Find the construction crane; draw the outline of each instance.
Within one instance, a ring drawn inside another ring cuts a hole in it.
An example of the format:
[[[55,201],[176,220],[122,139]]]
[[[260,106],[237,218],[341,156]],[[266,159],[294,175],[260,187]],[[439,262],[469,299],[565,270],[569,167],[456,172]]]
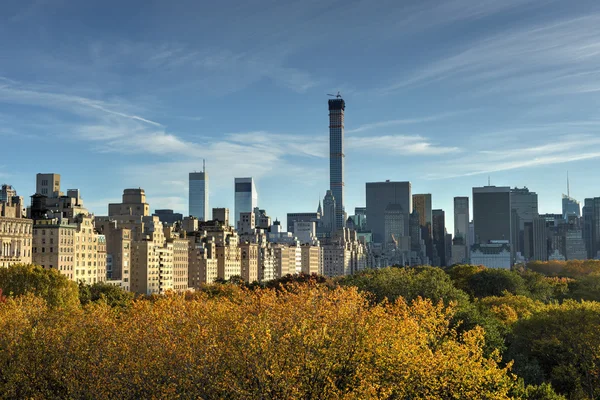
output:
[[[343,98],[342,97],[340,92],[338,90],[337,95],[331,94],[327,94],[328,96],[335,97],[339,99]]]

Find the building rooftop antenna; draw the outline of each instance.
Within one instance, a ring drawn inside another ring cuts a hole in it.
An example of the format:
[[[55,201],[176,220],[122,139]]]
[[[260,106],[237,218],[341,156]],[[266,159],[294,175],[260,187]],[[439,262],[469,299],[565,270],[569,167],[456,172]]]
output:
[[[570,191],[569,178],[569,174],[567,170],[567,195],[570,199]]]
[[[205,173],[205,165],[206,167],[205,159],[203,159],[203,173]]]
[[[488,186],[491,186],[491,180],[489,174],[488,177]]]

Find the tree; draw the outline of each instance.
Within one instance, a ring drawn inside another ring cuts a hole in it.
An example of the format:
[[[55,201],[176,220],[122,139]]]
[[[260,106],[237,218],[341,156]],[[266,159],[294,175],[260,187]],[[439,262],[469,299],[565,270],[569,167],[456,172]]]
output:
[[[524,280],[526,288],[529,293],[528,295],[533,299],[545,302],[553,300],[562,300],[566,290],[566,285],[561,286],[559,281],[555,278],[549,278],[539,273],[531,271],[525,270],[518,273]]]
[[[480,266],[465,264],[457,264],[446,270],[451,279],[454,284],[454,286],[468,293],[469,286],[468,285],[468,281],[470,277],[480,272],[486,268],[484,266]]]
[[[78,285],[54,269],[45,269],[39,266],[31,265],[17,264],[9,267],[0,269],[0,287],[5,295],[12,296],[17,296],[32,293],[46,300],[51,307],[73,307],[79,305]]]
[[[487,310],[504,325],[509,327],[521,319],[530,317],[534,313],[540,311],[545,307],[544,303],[525,296],[518,295],[507,294],[503,296],[492,296],[483,298],[478,300],[478,304],[483,308]]]
[[[226,285],[232,297],[211,297],[200,292],[194,299],[176,293],[151,300],[140,299],[120,310],[100,301],[72,310],[50,307],[34,296],[10,298],[0,308],[0,398],[58,399],[67,398],[127,399],[154,398],[254,399],[424,398],[506,398],[521,386],[507,368],[500,366],[498,354],[487,358],[482,350],[483,330],[478,328],[459,334],[450,327],[453,308],[420,299],[409,304],[402,300],[374,304],[355,288],[328,288],[319,285],[297,284],[287,290],[260,289],[250,290],[234,285]]]
[[[87,285],[80,282],[79,289],[80,304],[85,305],[91,302],[95,302],[102,301],[112,307],[129,307],[135,295],[131,292],[128,292],[119,287],[102,282],[99,282],[92,285]]]
[[[467,280],[467,290],[472,296],[480,298],[490,296],[501,296],[505,292],[518,295],[529,295],[525,284],[525,280],[515,272],[503,269],[484,269],[475,274],[471,275]]]
[[[507,358],[515,360],[514,369],[527,383],[538,384],[548,380],[557,391],[571,398],[598,398],[600,394],[600,326],[600,302],[577,302],[568,300],[561,304],[551,304],[529,317],[518,321],[514,326]]]
[[[364,270],[356,274],[340,278],[339,283],[344,286],[355,286],[362,290],[373,294],[376,301],[380,302],[386,299],[392,302],[401,297],[409,302],[420,297],[429,299],[436,303],[442,300],[447,304],[452,301],[460,303],[468,303],[468,296],[463,291],[456,288],[447,274],[439,268],[431,267],[424,267],[410,268],[406,267],[394,268],[388,268]]]
[[[568,286],[569,288],[568,294],[566,294],[566,297],[576,300],[600,301],[600,274],[595,274],[593,275],[583,276],[569,282]]]

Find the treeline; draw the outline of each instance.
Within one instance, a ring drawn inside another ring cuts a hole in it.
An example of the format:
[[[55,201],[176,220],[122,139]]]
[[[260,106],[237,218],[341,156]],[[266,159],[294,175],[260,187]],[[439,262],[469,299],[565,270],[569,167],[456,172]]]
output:
[[[84,398],[279,399],[311,399],[366,398],[393,399],[470,398],[592,399],[600,397],[600,303],[593,301],[598,295],[590,282],[599,277],[594,271],[577,275],[547,272],[548,276],[523,268],[514,271],[496,270],[460,264],[446,270],[429,267],[370,270],[333,280],[318,276],[296,275],[263,284],[246,284],[237,279],[206,286],[194,293],[139,298],[108,285],[78,286],[54,271],[31,266],[18,266],[0,270],[0,359],[0,398]]]

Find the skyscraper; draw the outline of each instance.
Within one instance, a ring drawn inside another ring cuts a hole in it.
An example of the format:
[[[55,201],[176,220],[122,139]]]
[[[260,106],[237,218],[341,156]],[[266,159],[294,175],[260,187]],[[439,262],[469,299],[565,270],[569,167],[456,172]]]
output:
[[[454,238],[451,243],[451,258],[446,253],[447,264],[451,265],[455,263],[461,263],[468,262],[469,256],[469,223],[470,219],[469,214],[469,197],[454,197]]]
[[[532,257],[532,249],[525,245],[525,224],[533,222],[533,220],[538,214],[538,197],[537,193],[531,191],[527,188],[515,188],[511,189],[510,195],[511,209],[512,209],[511,216],[512,237],[511,248],[513,256],[518,252],[526,258]]]
[[[432,198],[431,194],[414,194],[412,197],[413,205],[413,209],[418,212],[421,229],[421,236],[425,243],[426,249],[426,254],[430,261],[434,262],[433,236],[432,223]]]
[[[589,259],[594,259],[598,257],[600,249],[600,198],[596,197],[597,198],[588,198],[584,200],[583,217],[583,235]]]
[[[433,242],[435,247],[437,251],[437,255],[439,258],[439,266],[446,266],[446,239],[445,218],[445,214],[444,210],[439,209],[437,210],[432,210],[432,220],[433,232]]]
[[[331,235],[331,234],[335,232],[335,218],[336,202],[331,190],[327,190],[323,202],[322,213],[323,213],[321,218],[323,230]]]
[[[431,225],[432,221],[432,198],[431,194],[414,194],[412,197],[413,203],[413,207],[419,214],[419,218],[421,226],[425,227],[427,224]]]
[[[469,231],[469,223],[470,219],[469,214],[469,197],[454,197],[454,238],[456,239],[461,238],[464,244],[464,245],[468,245],[469,241],[468,237]]]
[[[204,164],[203,168],[203,172],[197,172],[189,173],[189,215],[195,217],[201,221],[205,221],[209,220],[209,184],[208,175],[206,172]]]
[[[345,102],[339,95],[336,99],[331,99],[328,101],[329,109],[330,150],[330,189],[335,200],[335,221],[334,231],[343,228],[346,222],[344,206],[344,154],[343,150],[344,128],[344,120]]]
[[[575,199],[567,195],[563,194],[562,199],[562,210],[563,218],[567,221],[569,216],[574,216],[581,217],[581,212],[580,203]]]
[[[569,177],[567,172],[567,195],[563,194],[562,199],[562,207],[563,219],[568,221],[570,216],[574,216],[581,217],[581,210],[580,203],[575,199],[570,196],[570,190]]]
[[[373,242],[382,244],[386,243],[385,230],[385,212],[390,204],[401,206],[404,222],[403,236],[409,236],[409,217],[412,212],[412,205],[411,186],[410,182],[390,182],[389,180],[384,182],[366,183],[366,204],[367,224],[373,235]]]
[[[258,207],[258,197],[253,178],[248,177],[246,178],[235,178],[235,224],[236,228],[240,219],[240,214],[246,212],[253,212],[254,208]]]
[[[532,222],[533,235],[532,252],[532,259],[539,261],[548,261],[548,232],[546,219],[542,216],[535,216]]]
[[[473,187],[473,214],[474,224],[475,244],[485,244],[491,241],[502,240],[511,242],[511,200],[510,187],[485,186],[485,187]]]
[[[408,225],[409,221],[405,219],[404,209],[399,204],[389,204],[386,208],[384,212],[384,244],[393,243],[398,241],[400,237],[405,236],[405,225]]]

